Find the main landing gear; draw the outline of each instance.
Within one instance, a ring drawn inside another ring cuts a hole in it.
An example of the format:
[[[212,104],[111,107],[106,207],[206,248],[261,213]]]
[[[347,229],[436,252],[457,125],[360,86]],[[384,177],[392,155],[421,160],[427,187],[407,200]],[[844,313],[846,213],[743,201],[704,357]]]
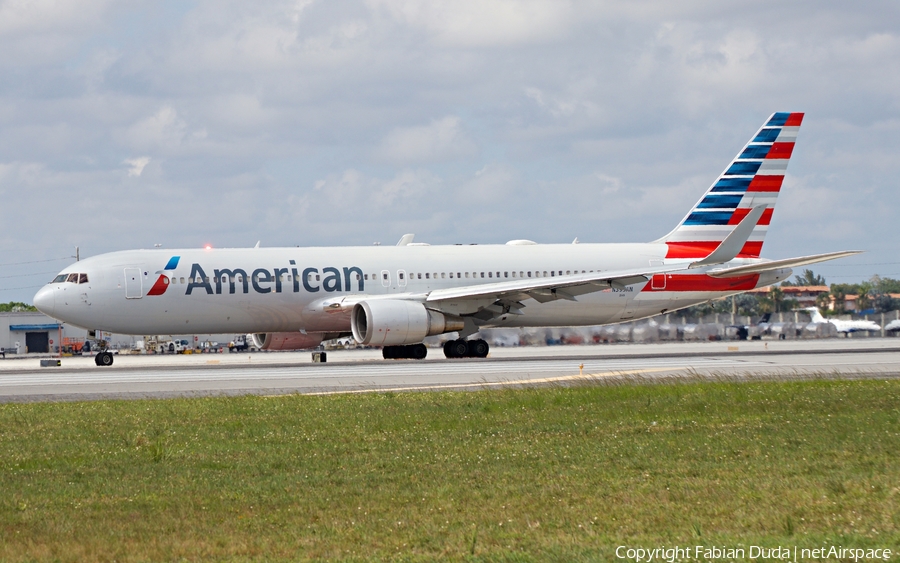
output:
[[[419,360],[424,359],[427,355],[427,349],[424,344],[419,344],[400,346],[385,346],[382,350],[384,359],[415,359]]]
[[[488,355],[489,349],[488,343],[482,339],[468,341],[461,339],[448,341],[444,345],[444,353],[446,358],[460,358],[467,357],[484,358]]]
[[[482,339],[467,341],[463,339],[458,339],[449,341],[444,344],[444,353],[447,358],[484,358],[488,355],[489,349],[488,343]],[[383,346],[382,351],[383,359],[415,359],[419,360],[424,359],[427,355],[427,349],[424,344],[420,344],[396,346]]]

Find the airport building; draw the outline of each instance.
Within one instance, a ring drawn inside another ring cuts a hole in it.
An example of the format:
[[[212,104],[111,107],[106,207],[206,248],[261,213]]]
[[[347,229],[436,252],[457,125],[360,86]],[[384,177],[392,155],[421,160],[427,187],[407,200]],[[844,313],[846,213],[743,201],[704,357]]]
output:
[[[57,350],[63,338],[85,338],[86,334],[85,330],[67,326],[41,313],[31,312],[13,312],[9,313],[0,313],[0,348],[4,349],[5,353],[49,353]]]
[[[2,312],[0,316],[0,348],[7,354],[24,354],[28,353],[53,354],[59,353],[61,344],[64,351],[78,351],[89,335],[87,330],[60,322],[39,312]],[[194,343],[197,348],[208,347],[213,343],[226,346],[234,335],[184,335],[174,336],[166,335],[167,339],[175,338],[184,339]],[[143,336],[124,335],[105,333],[98,335],[108,342],[111,347],[122,350],[131,350],[144,340]]]

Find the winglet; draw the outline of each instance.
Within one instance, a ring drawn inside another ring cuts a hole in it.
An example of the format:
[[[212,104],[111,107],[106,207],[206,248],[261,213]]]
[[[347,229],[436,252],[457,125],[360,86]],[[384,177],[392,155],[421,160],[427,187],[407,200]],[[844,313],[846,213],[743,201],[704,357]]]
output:
[[[689,268],[695,268],[704,266],[724,263],[733,260],[741,251],[744,245],[748,240],[767,206],[765,204],[753,207],[728,236],[720,243],[716,249],[705,258],[691,264]]]

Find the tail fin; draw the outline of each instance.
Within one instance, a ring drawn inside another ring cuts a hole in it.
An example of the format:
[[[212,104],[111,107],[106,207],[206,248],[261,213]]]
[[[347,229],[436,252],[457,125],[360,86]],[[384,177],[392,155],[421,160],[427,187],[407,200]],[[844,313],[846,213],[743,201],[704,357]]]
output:
[[[771,116],[675,229],[656,242],[665,242],[668,246],[667,258],[702,258],[714,251],[754,207],[765,204],[766,208],[738,256],[744,258],[759,257],[776,201],[804,113],[777,112]]]
[[[822,316],[817,307],[810,307],[805,309],[810,313],[811,318],[812,322],[816,323],[820,323],[827,322],[826,319]]]

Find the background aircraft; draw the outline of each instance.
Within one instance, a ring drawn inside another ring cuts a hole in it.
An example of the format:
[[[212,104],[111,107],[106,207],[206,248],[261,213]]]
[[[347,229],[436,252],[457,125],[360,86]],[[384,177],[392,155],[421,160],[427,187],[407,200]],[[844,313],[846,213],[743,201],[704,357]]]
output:
[[[828,319],[822,316],[817,307],[811,307],[802,309],[810,312],[813,323],[830,323],[834,325],[839,333],[850,333],[860,331],[880,331],[882,327],[873,321],[867,320],[854,320]]]

